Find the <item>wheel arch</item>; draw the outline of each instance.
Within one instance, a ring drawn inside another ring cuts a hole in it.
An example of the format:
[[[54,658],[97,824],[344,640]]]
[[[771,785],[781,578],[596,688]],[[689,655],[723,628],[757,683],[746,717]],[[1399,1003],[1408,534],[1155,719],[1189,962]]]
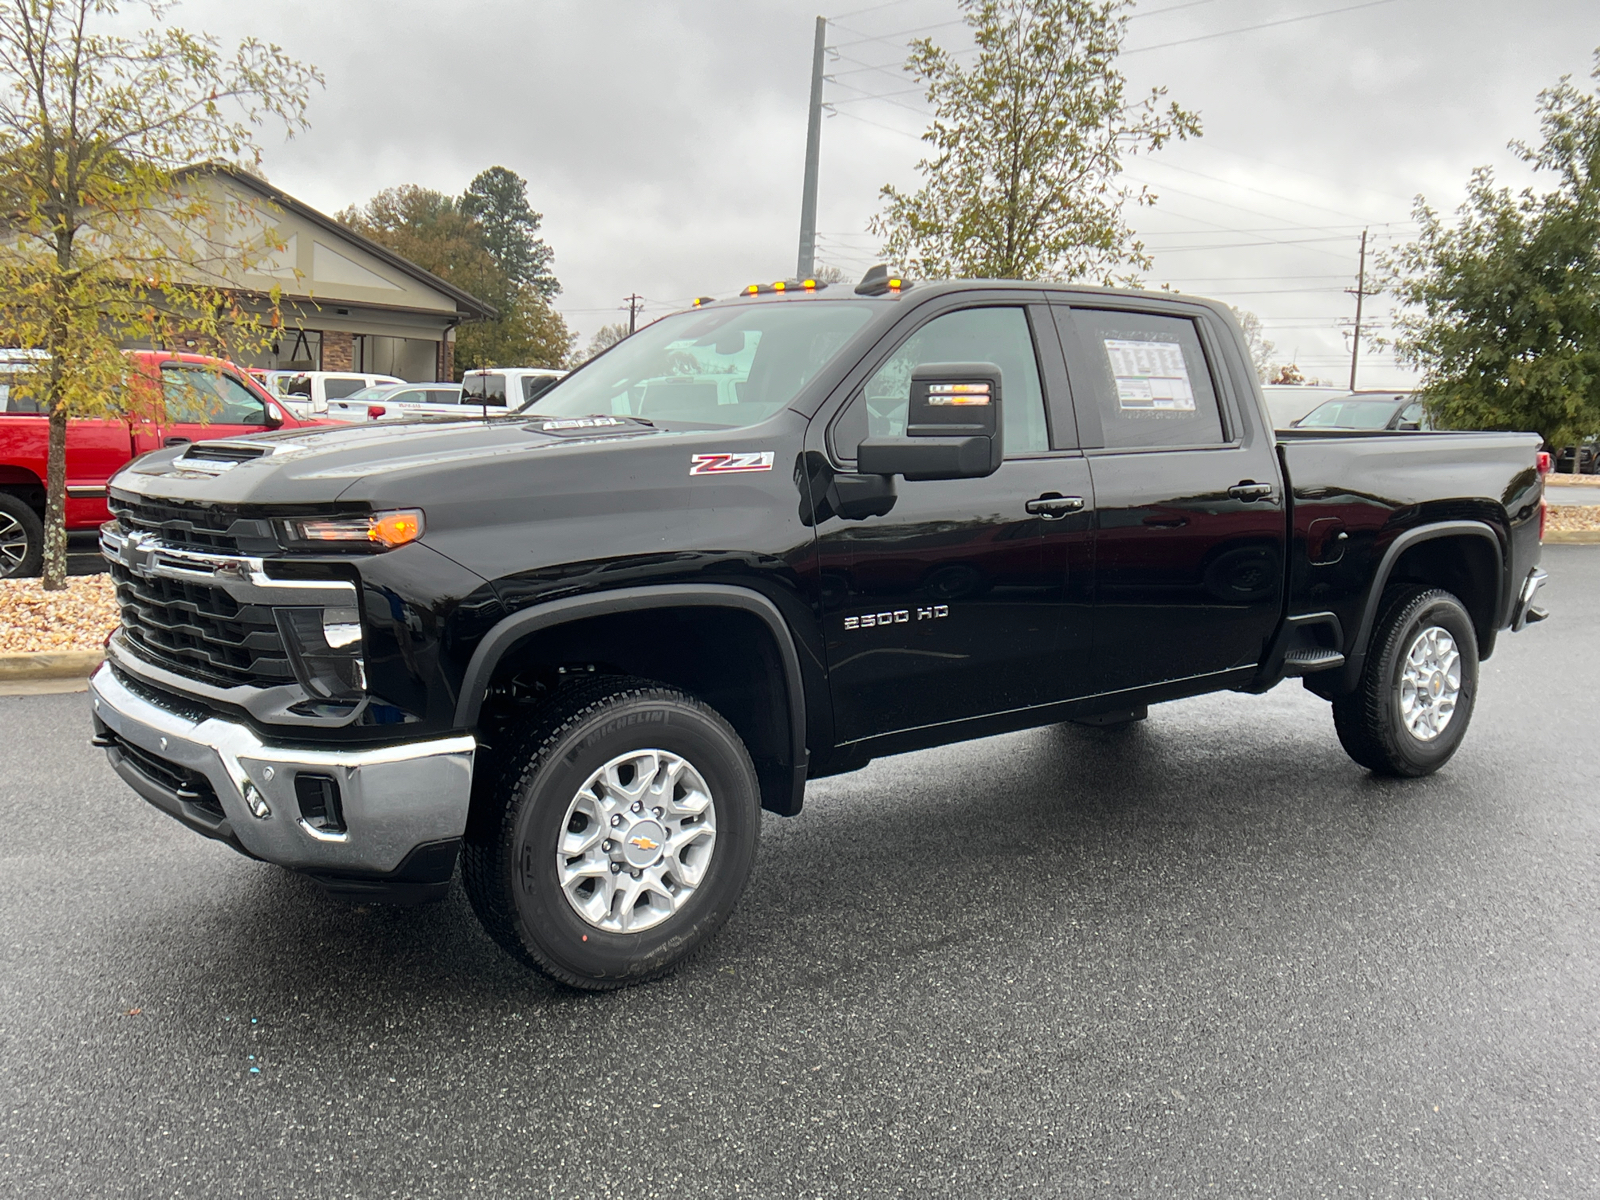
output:
[[[479,728],[494,685],[538,661],[552,666],[556,634],[573,641],[580,659],[585,644],[609,646],[616,631],[628,631],[634,648],[600,659],[610,667],[703,693],[706,679],[713,680],[713,695],[701,696],[731,723],[748,745],[760,776],[763,807],[786,816],[800,812],[808,763],[805,695],[800,659],[790,630],[775,602],[753,589],[721,584],[666,584],[625,588],[547,601],[502,618],[477,644],[464,675],[454,718],[457,728]],[[725,655],[707,655],[710,643],[728,647]],[[729,695],[746,697],[751,703],[729,703]]]
[[[1409,582],[1448,589],[1460,599],[1472,620],[1481,657],[1489,657],[1506,604],[1505,546],[1496,530],[1486,522],[1463,520],[1440,522],[1409,529],[1397,536],[1386,548],[1368,590],[1341,680],[1345,690],[1353,689],[1359,681],[1384,594],[1393,583]]]

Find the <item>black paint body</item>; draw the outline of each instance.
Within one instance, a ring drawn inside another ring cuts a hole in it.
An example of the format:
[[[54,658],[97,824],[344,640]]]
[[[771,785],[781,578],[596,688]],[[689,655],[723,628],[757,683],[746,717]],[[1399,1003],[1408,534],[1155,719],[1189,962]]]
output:
[[[379,424],[265,435],[278,451],[215,476],[183,471],[176,450],[144,457],[113,480],[113,494],[214,507],[252,517],[416,507],[427,514],[422,541],[385,554],[271,554],[268,571],[347,576],[360,581],[371,701],[354,719],[257,732],[310,743],[370,743],[478,728],[494,699],[498,662],[536,635],[560,657],[559,620],[529,621],[558,601],[589,624],[559,668],[616,667],[598,630],[609,630],[622,669],[668,660],[680,625],[708,689],[732,710],[772,705],[771,722],[795,738],[756,757],[774,781],[851,769],[872,756],[1224,688],[1259,690],[1279,680],[1291,616],[1332,613],[1348,665],[1314,684],[1324,695],[1354,683],[1387,549],[1406,532],[1445,523],[1482,525],[1457,585],[1485,593],[1471,603],[1484,653],[1510,618],[1517,587],[1538,559],[1538,437],[1519,434],[1273,432],[1233,320],[1223,305],[1164,296],[1035,285],[962,283],[923,286],[875,301],[878,312],[786,410],[750,429],[634,425],[593,436],[556,436],[524,418]],[[894,483],[893,506],[880,515],[845,520],[829,507],[850,490],[854,464],[833,440],[835,420],[880,363],[932,316],[972,306],[1016,306],[1027,314],[1048,418],[1049,447],[1006,460],[990,477]],[[1085,330],[1106,311],[1182,318],[1197,330],[1222,418],[1223,441],[1205,447],[1106,447]],[[765,627],[769,648],[688,629],[699,594],[755,598],[723,611],[727,630]],[[692,454],[772,452],[771,471],[691,477]],[[616,620],[648,610],[660,594],[653,625],[597,624],[609,597],[629,597]],[[1026,506],[1040,497],[1082,499],[1080,511],[1040,517]],[[727,690],[741,668],[775,680],[769,695]],[[827,304],[820,296],[755,297],[730,303]],[[185,693],[245,716],[198,687]],[[1433,559],[1394,559],[1415,574]]]

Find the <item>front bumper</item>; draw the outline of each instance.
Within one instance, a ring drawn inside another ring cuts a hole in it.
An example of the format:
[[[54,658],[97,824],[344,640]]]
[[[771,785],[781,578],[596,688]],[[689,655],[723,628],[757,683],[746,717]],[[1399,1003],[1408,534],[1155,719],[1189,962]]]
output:
[[[383,883],[447,884],[467,819],[476,742],[471,735],[353,750],[320,750],[264,743],[249,727],[188,706],[120,676],[108,662],[89,680],[97,744],[105,746],[113,768],[145,799],[198,832],[226,842],[250,856],[312,875],[331,886],[347,891],[380,890]],[[301,773],[330,777],[338,784],[345,828],[337,833],[315,827],[302,816],[294,778]]]

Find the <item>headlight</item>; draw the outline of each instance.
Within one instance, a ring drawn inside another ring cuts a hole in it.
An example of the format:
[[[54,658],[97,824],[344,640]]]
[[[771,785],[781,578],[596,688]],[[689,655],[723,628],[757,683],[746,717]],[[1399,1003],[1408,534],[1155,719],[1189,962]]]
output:
[[[302,548],[313,548],[356,544],[382,549],[397,548],[421,538],[425,528],[423,511],[416,509],[405,509],[342,517],[285,520],[282,525],[289,545]]]
[[[356,608],[281,607],[274,610],[277,625],[298,681],[310,695],[323,700],[358,700],[366,690],[362,629]]]

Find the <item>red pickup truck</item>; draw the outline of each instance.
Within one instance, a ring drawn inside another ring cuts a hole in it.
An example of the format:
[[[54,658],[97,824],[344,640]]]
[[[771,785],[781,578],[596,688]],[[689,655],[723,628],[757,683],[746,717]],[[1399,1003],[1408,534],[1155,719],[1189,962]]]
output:
[[[129,351],[134,370],[129,391],[138,401],[121,405],[127,416],[71,420],[68,425],[66,525],[69,531],[94,530],[111,517],[106,505],[108,479],[126,463],[147,451],[193,441],[328,423],[299,419],[287,411],[240,368],[207,356],[151,351]],[[14,352],[0,366],[0,578],[38,575],[41,565],[48,438],[47,419],[35,401],[24,397],[20,379],[37,368],[37,355]]]

